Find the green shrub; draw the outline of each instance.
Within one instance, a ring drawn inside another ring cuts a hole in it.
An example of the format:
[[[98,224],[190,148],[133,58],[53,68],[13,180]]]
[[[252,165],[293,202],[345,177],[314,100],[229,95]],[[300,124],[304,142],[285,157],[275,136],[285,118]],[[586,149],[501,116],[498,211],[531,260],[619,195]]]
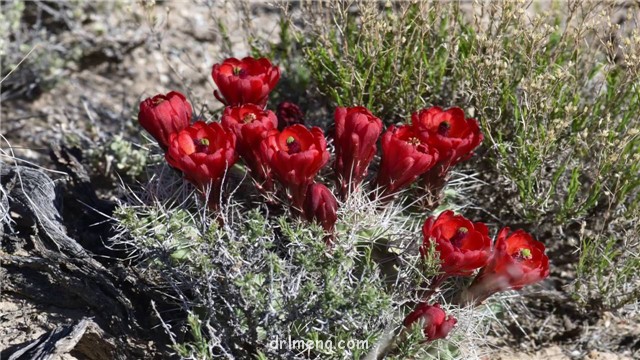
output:
[[[456,2],[416,2],[387,5],[382,11],[376,2],[334,2],[304,6],[301,18],[307,20],[300,33],[311,36],[304,44],[306,64],[319,91],[335,105],[358,104],[368,106],[389,124],[408,120],[411,112],[426,106],[461,106],[480,121],[485,135],[483,159],[477,170],[492,188],[470,196],[485,212],[519,220],[526,229],[542,235],[553,223],[563,227],[568,236],[579,238],[578,297],[598,300],[614,307],[639,300],[638,293],[625,291],[638,280],[634,275],[640,267],[634,256],[640,249],[637,241],[628,241],[631,223],[637,223],[640,185],[640,33],[634,25],[638,22],[638,4],[618,5],[608,2],[553,2],[545,8],[522,1],[475,3],[465,10]],[[626,225],[611,229],[602,226],[619,217],[628,219]],[[582,222],[586,232],[575,234],[570,229]],[[612,294],[621,292],[632,296],[623,302]],[[572,247],[566,242],[555,247]]]
[[[636,207],[633,212],[608,221],[603,221],[601,231],[588,231],[584,228],[579,237],[580,245],[580,259],[576,267],[577,275],[573,290],[574,298],[587,309],[598,313],[635,305],[640,297],[640,276],[638,271],[640,265],[640,213]]]
[[[598,19],[621,9],[607,3],[570,3],[533,15],[523,9],[523,2],[485,3],[463,11],[457,3],[426,2],[404,3],[380,11],[377,3],[365,2],[347,3],[336,1],[328,5],[315,4],[305,8],[302,18],[308,20],[303,32],[312,36],[305,44],[306,63],[319,90],[337,105],[361,104],[368,107],[388,123],[407,121],[411,112],[426,106],[462,106],[481,121],[486,136],[485,145],[493,170],[508,181],[519,201],[516,212],[532,224],[544,219],[559,222],[584,218],[604,203],[617,204],[628,200],[636,207],[637,198],[624,200],[638,188],[638,139],[640,100],[637,75],[640,37],[635,29],[627,29]],[[612,43],[611,34],[623,40],[617,44]],[[324,21],[316,21],[317,16],[325,16]]]

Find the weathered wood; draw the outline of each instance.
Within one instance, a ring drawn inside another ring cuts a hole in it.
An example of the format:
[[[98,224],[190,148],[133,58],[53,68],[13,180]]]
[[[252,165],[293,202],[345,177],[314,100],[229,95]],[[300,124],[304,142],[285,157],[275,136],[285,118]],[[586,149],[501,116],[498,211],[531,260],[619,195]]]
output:
[[[113,359],[117,358],[115,342],[107,337],[97,324],[90,319],[84,318],[73,325],[63,326],[59,326],[50,332],[44,335],[13,353],[7,360],[46,360],[53,359],[57,356],[68,354],[76,355],[88,359]]]
[[[24,167],[3,165],[0,169],[0,177],[2,186],[8,194],[10,209],[18,214],[24,219],[33,221],[37,227],[44,246],[42,250],[53,248],[60,252],[91,261],[86,251],[76,242],[67,236],[61,221],[61,217],[55,205],[59,202],[56,198],[55,185],[51,179],[41,171]]]
[[[54,144],[50,152],[51,158],[59,169],[69,175],[65,183],[67,191],[62,193],[62,199],[64,203],[64,214],[71,214],[67,220],[71,230],[74,230],[74,237],[81,246],[95,254],[104,255],[110,257],[117,257],[125,255],[105,247],[104,242],[108,240],[111,230],[105,214],[111,214],[115,207],[114,203],[100,199],[97,195],[93,183],[87,171],[82,164],[82,155],[78,149],[72,149],[60,144]]]
[[[11,359],[47,359],[65,349],[74,347],[91,327],[93,337],[115,339],[112,353],[99,352],[94,359],[149,358],[155,357],[147,353],[146,342],[161,335],[151,329],[155,322],[153,314],[149,310],[150,298],[158,296],[133,270],[113,261],[107,267],[95,259],[89,251],[67,234],[60,211],[60,197],[56,195],[56,184],[42,171],[25,167],[0,164],[0,184],[6,196],[6,202],[15,222],[11,226],[21,230],[12,234],[4,234],[0,254],[0,272],[2,293],[25,299],[37,307],[45,308],[52,305],[59,308],[80,310],[87,318],[93,318],[91,322],[78,319],[75,325],[60,325],[45,336],[29,344],[23,344],[10,350],[13,355],[3,351],[2,357],[11,355]],[[7,225],[4,230],[12,230]],[[14,251],[17,247],[23,251]],[[85,187],[88,192],[93,190]]]

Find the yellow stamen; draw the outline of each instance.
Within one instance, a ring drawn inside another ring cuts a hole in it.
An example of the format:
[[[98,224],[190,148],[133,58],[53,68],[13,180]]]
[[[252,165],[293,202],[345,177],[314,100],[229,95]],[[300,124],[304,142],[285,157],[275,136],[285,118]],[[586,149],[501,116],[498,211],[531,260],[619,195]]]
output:
[[[407,140],[408,143],[413,145],[416,146],[420,145],[421,143],[421,142],[418,138],[414,137],[412,137]]]
[[[243,121],[245,124],[253,121],[257,118],[255,114],[251,113],[249,113],[244,116]]]

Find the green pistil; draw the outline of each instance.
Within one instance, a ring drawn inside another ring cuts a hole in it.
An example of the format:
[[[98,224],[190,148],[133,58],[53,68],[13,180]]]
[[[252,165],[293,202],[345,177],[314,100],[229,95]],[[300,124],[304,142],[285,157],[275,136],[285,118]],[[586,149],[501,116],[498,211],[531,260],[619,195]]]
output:
[[[240,67],[234,67],[233,70],[233,74],[237,76],[241,74],[242,72],[242,68]]]
[[[293,136],[289,136],[286,140],[287,145],[288,149],[287,149],[289,154],[294,154],[298,153],[302,150],[300,144]]]
[[[210,143],[208,139],[204,138],[200,139],[194,139],[195,151],[199,153],[208,153],[209,149],[209,145]]]
[[[512,255],[513,258],[518,261],[529,260],[532,258],[532,253],[530,249],[526,248],[521,248],[523,249],[519,249],[519,251]]]

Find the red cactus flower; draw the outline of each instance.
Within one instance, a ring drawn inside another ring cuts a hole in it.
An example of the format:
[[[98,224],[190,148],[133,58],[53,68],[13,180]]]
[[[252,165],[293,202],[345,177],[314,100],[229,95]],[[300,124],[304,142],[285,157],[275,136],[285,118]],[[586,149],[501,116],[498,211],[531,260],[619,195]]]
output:
[[[324,184],[314,183],[308,187],[307,193],[304,203],[304,214],[308,221],[316,221],[321,224],[326,231],[332,233],[338,216],[336,214],[338,206],[336,198],[333,194]]]
[[[445,338],[453,328],[457,322],[455,318],[446,314],[444,310],[442,310],[439,304],[429,305],[425,303],[421,303],[404,319],[404,326],[409,327],[418,321],[422,321],[423,331],[426,339],[430,341]]]
[[[473,150],[484,140],[476,119],[466,119],[462,109],[455,107],[445,110],[438,107],[431,107],[412,114],[412,124],[416,129],[428,132],[429,144],[437,149],[439,154],[439,160],[436,165],[422,176],[422,183],[430,195],[428,207],[435,208],[441,200],[441,191],[447,180],[450,168],[459,162],[467,159],[473,155]]]
[[[466,119],[463,109],[456,107],[444,110],[438,107],[432,107],[428,109],[424,109],[412,114],[412,125],[419,130],[428,132],[429,136],[429,144],[436,147],[440,155],[439,162],[443,164],[445,168],[451,167],[461,161],[469,158],[473,154],[473,150],[480,145],[483,139],[483,135],[480,131],[478,123],[475,119]]]
[[[549,275],[549,260],[545,252],[545,246],[540,242],[536,240],[528,233],[522,230],[518,230],[510,234],[510,229],[506,227],[499,232],[496,240],[493,253],[486,267],[482,269],[468,290],[468,295],[476,301],[481,301],[496,292],[512,289],[518,290],[525,286],[542,280]]]
[[[229,106],[235,106],[243,104],[252,103],[264,108],[266,104],[269,94],[276,85],[280,77],[280,71],[278,67],[271,64],[269,60],[265,58],[255,59],[251,57],[246,57],[241,60],[234,58],[230,58],[225,60],[220,64],[213,65],[212,72],[212,77],[218,88],[219,92],[215,90],[214,94],[218,100]]]
[[[141,126],[153,136],[164,150],[168,149],[170,135],[179,132],[190,125],[192,114],[192,110],[191,106],[182,93],[172,91],[165,95],[159,94],[153,97],[146,99],[140,103],[140,108],[138,116],[138,120]]]
[[[267,135],[270,130],[274,130],[277,126],[277,120],[275,115],[272,111],[264,110],[253,104],[247,104],[237,107],[226,107],[221,120],[221,125],[235,134],[237,139],[236,146],[237,151],[251,172],[255,180],[259,182],[258,186],[270,190],[271,186],[271,182],[268,170],[265,164],[261,161],[259,148],[262,141]]]
[[[278,122],[278,129],[282,130],[286,127],[296,124],[304,124],[304,115],[302,111],[299,106],[294,103],[290,102],[281,102],[278,106],[276,111]]]
[[[294,205],[298,210],[302,209],[308,185],[312,183],[315,176],[318,172],[327,162],[329,158],[329,154],[326,148],[326,141],[321,128],[314,127],[310,130],[302,125],[297,124],[286,128],[281,133],[276,130],[271,131],[261,144],[261,155],[263,160],[271,169],[274,175],[288,191]]]
[[[455,275],[468,276],[475,270],[485,266],[491,253],[491,242],[486,225],[480,222],[474,223],[459,215],[454,215],[453,211],[448,210],[441,213],[438,217],[432,216],[427,219],[423,226],[423,245],[420,249],[421,255],[426,256],[431,243],[435,243],[435,248],[439,253],[442,271],[449,276]]]
[[[226,170],[232,166],[238,158],[235,149],[235,135],[231,132],[226,130],[218,123],[207,124],[201,121],[197,121],[189,127],[171,136],[169,148],[164,156],[170,165],[182,171],[185,178],[196,186],[198,190],[205,194],[210,186],[208,202],[212,208],[216,208],[218,203],[222,178]]]
[[[382,130],[382,121],[376,117],[367,109],[363,107],[354,107],[348,108],[342,107],[338,107],[335,112],[335,143],[336,153],[335,170],[341,195],[344,199],[346,197],[349,189],[354,190],[359,185],[366,174],[369,164],[376,152],[376,142]]]
[[[400,127],[390,126],[382,137],[382,158],[377,180],[377,184],[384,189],[383,195],[393,194],[404,187],[409,185],[418,177],[433,167],[438,158],[438,153],[435,148],[427,144],[427,138],[424,132],[417,131],[409,126],[405,125]]]

